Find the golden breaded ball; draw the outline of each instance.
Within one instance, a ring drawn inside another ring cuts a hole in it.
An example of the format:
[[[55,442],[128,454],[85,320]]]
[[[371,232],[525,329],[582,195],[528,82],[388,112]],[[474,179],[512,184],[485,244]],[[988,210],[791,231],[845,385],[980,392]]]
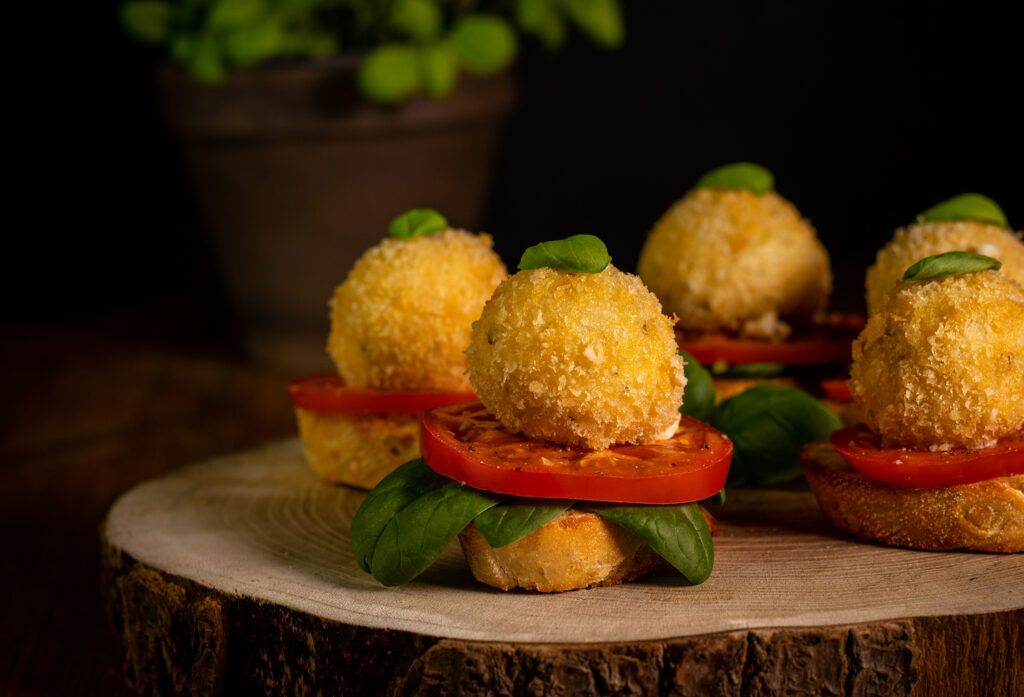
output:
[[[984,447],[1024,426],[1024,288],[995,270],[918,283],[901,283],[886,299],[854,343],[850,390],[861,409],[865,423],[890,445],[941,450],[953,447]]]
[[[666,311],[678,315],[681,328],[700,331],[735,330],[750,336],[781,338],[786,328],[778,326],[778,318],[808,320],[825,309],[832,282],[828,255],[809,223],[802,219],[793,205],[772,191],[761,195],[739,189],[696,188],[671,207],[655,225],[640,252],[638,274],[661,301]]]
[[[685,378],[682,358],[678,355],[671,320],[662,314],[660,303],[638,278],[609,265],[601,273],[567,273],[544,268],[521,271],[500,284],[473,328],[469,349],[470,379],[482,403],[510,430],[534,438],[597,449],[618,443],[645,443],[670,437],[678,425]]]
[[[1001,270],[1006,276],[1024,285],[1024,245],[1019,234],[994,224],[971,220],[916,223],[897,230],[892,240],[878,252],[875,264],[867,270],[865,283],[868,314],[873,314],[881,305],[885,294],[894,288],[911,265],[924,258],[949,251],[968,251],[995,258],[1003,263]]]
[[[327,349],[347,386],[392,390],[443,391],[470,391],[464,350],[468,346],[472,323],[478,318],[488,298],[507,273],[503,263],[492,250],[492,239],[486,234],[474,235],[465,231],[448,229],[435,234],[406,240],[388,238],[368,250],[356,263],[345,281],[336,288],[331,306],[331,328]]]

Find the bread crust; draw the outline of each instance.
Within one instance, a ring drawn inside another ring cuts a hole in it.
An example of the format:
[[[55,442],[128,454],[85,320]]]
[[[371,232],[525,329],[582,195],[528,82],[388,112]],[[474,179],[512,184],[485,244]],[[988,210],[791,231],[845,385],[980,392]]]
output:
[[[316,474],[329,482],[347,485],[370,490],[400,465],[419,456],[419,415],[391,413],[373,414],[344,414],[316,412],[296,407],[298,429],[307,461]]]
[[[969,484],[929,488],[895,485],[870,479],[852,469],[829,443],[808,443],[800,449],[800,463],[813,492],[826,515],[840,528],[850,533],[889,545],[928,550],[966,549],[975,551],[1009,553],[1024,551],[1024,474],[989,479]]]
[[[671,567],[636,535],[597,515],[570,508],[561,515],[520,540],[499,548],[491,547],[472,523],[460,533],[459,539],[473,575],[479,581],[503,590],[519,588],[543,592],[557,592],[592,587],[613,585],[639,578]]]

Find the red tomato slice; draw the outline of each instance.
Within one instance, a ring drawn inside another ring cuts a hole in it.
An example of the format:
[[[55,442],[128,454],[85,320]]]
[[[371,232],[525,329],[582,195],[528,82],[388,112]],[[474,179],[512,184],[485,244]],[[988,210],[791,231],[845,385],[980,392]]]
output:
[[[345,387],[340,377],[334,373],[314,376],[292,383],[288,389],[294,404],[299,407],[316,412],[343,413],[418,413],[434,407],[476,400],[476,395],[472,393],[403,392]]]
[[[824,379],[820,381],[821,386],[824,393],[827,398],[838,401],[852,401],[852,396],[849,385],[848,379],[842,378],[836,378],[832,379]]]
[[[696,501],[715,495],[724,486],[732,455],[732,443],[722,433],[694,419],[684,416],[673,438],[644,445],[625,445],[594,451],[535,440],[508,433],[480,402],[436,408],[425,413],[421,425],[421,451],[427,464],[437,472],[480,489],[519,496],[631,503],[668,504]]]
[[[939,451],[881,447],[879,437],[863,425],[833,431],[829,440],[844,459],[858,472],[869,478],[894,484],[923,487],[935,487],[967,484],[991,478],[1024,473],[1024,430],[1001,440],[992,447],[974,450],[962,449]]]
[[[865,325],[863,318],[841,315],[833,315],[826,318],[823,322],[805,327],[797,327],[791,337],[784,341],[775,343],[769,341],[737,338],[722,333],[699,336],[677,336],[679,346],[705,366],[720,362],[732,365],[742,365],[758,363],[777,363],[787,365],[823,365],[848,363],[851,359],[851,344]]]

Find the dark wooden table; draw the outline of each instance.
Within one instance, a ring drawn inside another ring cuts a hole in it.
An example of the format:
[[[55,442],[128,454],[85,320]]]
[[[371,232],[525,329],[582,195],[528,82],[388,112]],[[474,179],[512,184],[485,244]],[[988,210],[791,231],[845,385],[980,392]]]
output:
[[[294,422],[285,387],[289,376],[248,367],[222,332],[173,314],[149,313],[29,326],[0,327],[0,526],[5,540],[0,572],[0,695],[132,695],[124,681],[119,644],[104,611],[99,575],[99,526],[114,499],[138,482],[205,457],[232,452],[294,433]]]

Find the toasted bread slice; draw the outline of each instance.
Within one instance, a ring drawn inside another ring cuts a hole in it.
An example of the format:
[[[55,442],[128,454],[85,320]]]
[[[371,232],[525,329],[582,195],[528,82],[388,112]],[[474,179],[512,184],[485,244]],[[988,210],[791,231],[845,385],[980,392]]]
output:
[[[491,547],[472,523],[458,536],[470,568],[476,580],[503,590],[519,588],[544,592],[557,592],[592,587],[613,585],[671,569],[670,565],[634,534],[600,516],[570,508],[561,515],[520,540],[500,548]],[[707,511],[701,508],[713,534],[719,530],[717,524]]]
[[[554,592],[598,586],[612,585],[635,579],[667,567],[667,563],[634,534],[595,514],[569,509],[561,515],[520,540],[500,548],[491,547],[474,525],[470,524],[459,536],[470,569],[477,580],[503,590],[519,587],[542,592]]]
[[[800,451],[800,462],[806,477],[823,511],[840,528],[850,533],[889,545],[929,550],[965,549],[978,551],[1011,553],[1024,551],[1024,475],[1000,477],[962,485],[928,488],[895,485],[870,479],[853,470],[829,443],[818,442],[804,445]]]
[[[327,481],[368,489],[372,489],[388,474],[402,464],[419,456],[419,414],[340,414],[315,412],[296,407],[298,427],[307,460],[315,473]]]

